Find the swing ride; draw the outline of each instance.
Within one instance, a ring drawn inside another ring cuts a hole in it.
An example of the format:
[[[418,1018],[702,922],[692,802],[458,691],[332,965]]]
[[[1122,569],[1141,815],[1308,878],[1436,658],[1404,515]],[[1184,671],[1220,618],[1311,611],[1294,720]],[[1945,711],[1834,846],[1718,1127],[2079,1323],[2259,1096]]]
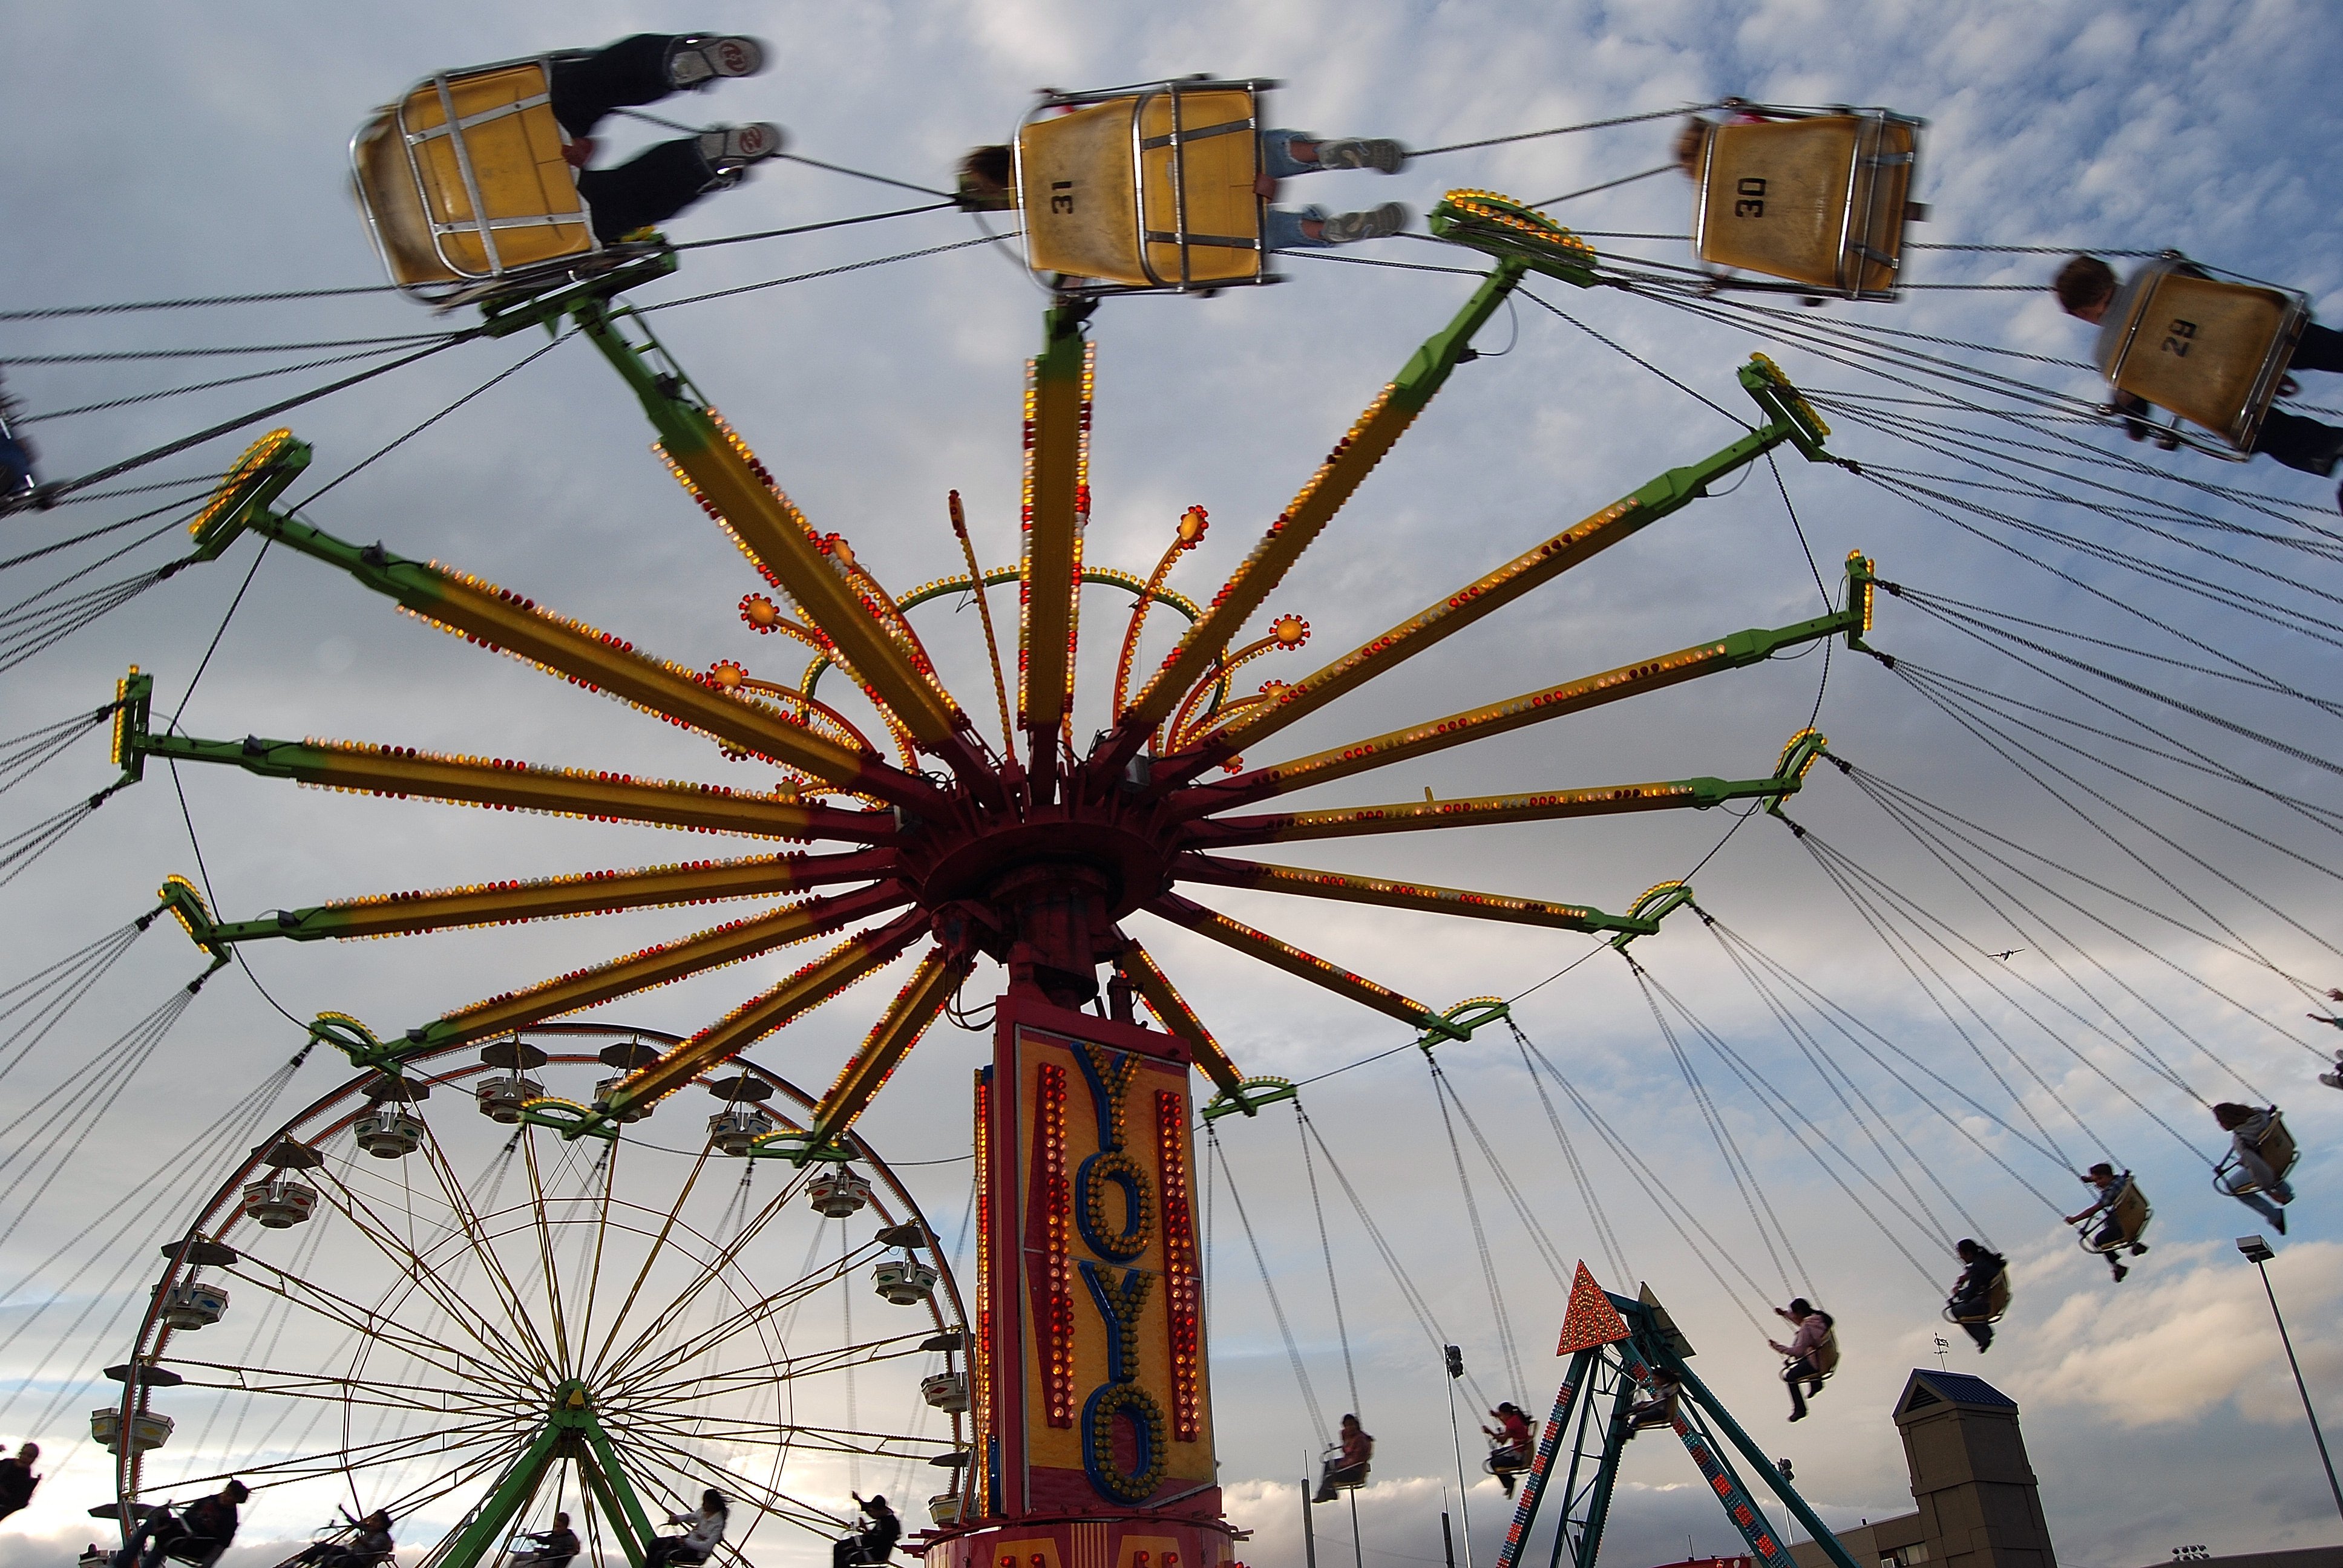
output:
[[[838,1517],[799,1477],[930,1462],[948,1473],[929,1505],[928,1568],[1232,1563],[1239,1533],[1222,1517],[1204,1297],[1210,1214],[1197,1187],[1228,1187],[1314,1425],[1331,1432],[1222,1145],[1291,1101],[1354,1410],[1361,1403],[1317,1180],[1322,1162],[1434,1344],[1453,1343],[1285,1079],[1248,1073],[1143,944],[1141,918],[1180,929],[1383,1016],[1414,1033],[1431,1078],[1513,1391],[1529,1387],[1461,1138],[1462,1126],[1566,1302],[1561,1394],[1533,1452],[1500,1448],[1485,1473],[1523,1484],[1500,1568],[1513,1568],[1559,1475],[1554,1558],[1594,1568],[1625,1443],[1673,1431],[1765,1568],[1789,1568],[1734,1453],[1842,1568],[1827,1529],[1688,1365],[1690,1345],[1649,1292],[1605,1293],[1507,1171],[1440,1057],[1502,1025],[1534,1089],[1608,1270],[1631,1279],[1554,1088],[1692,1252],[1745,1302],[1769,1292],[1521,1028],[1509,1002],[1418,1000],[1199,901],[1221,888],[1577,933],[1624,959],[1718,1155],[1749,1207],[1754,1238],[1796,1254],[1720,1106],[1769,1117],[1926,1277],[1966,1213],[1875,1097],[1883,1077],[2038,1196],[2030,1171],[2078,1169],[2011,1072],[2082,1125],[2009,1035],[2012,1015],[2172,1131],[2109,1065],[2209,1104],[2111,996],[2128,985],[2060,934],[2044,910],[2069,898],[2003,858],[2029,852],[1841,756],[1810,721],[1765,772],[1619,782],[1558,781],[1511,794],[1294,807],[1286,797],[1813,648],[1875,654],[1875,595],[1981,625],[1991,614],[1884,578],[1858,550],[1821,615],[1713,636],[1381,733],[1282,757],[1274,742],[1293,726],[1787,450],[1910,494],[1843,457],[1822,411],[1875,435],[1875,410],[1753,355],[1735,372],[1745,433],[1714,452],[1668,433],[1653,459],[1676,465],[1296,678],[1259,682],[1254,662],[1304,648],[1298,613],[1261,619],[1292,568],[1532,282],[1660,298],[1826,360],[1866,351],[1843,325],[1735,298],[1785,293],[1855,303],[1903,298],[1921,121],[1888,111],[1712,105],[1735,114],[1691,138],[1696,284],[1600,249],[1513,198],[1451,190],[1427,228],[1474,279],[1209,598],[1170,584],[1211,523],[1202,506],[1180,517],[1146,572],[1091,557],[1091,435],[1102,307],[1271,282],[1257,137],[1267,80],[1187,79],[1043,96],[1019,127],[1013,180],[1027,266],[1050,290],[1027,371],[1019,559],[986,566],[955,492],[949,501],[964,570],[891,590],[842,533],[821,533],[655,333],[634,293],[674,274],[678,253],[658,235],[596,239],[548,99],[542,58],[431,76],[364,126],[351,145],[365,219],[393,286],[426,304],[480,307],[468,338],[584,338],[641,407],[679,485],[746,559],[739,620],[807,655],[794,680],[731,659],[689,668],[539,604],[523,588],[347,539],[285,501],[314,459],[291,428],[271,429],[206,491],[186,564],[269,545],[330,568],[423,622],[714,743],[749,787],[442,752],[391,741],[187,734],[155,711],[157,672],[133,666],[101,710],[119,779],[204,764],[341,791],[761,839],[770,852],[340,899],[230,919],[174,877],[167,910],[216,969],[266,942],[407,935],[761,900],[754,913],[381,1030],[334,1012],[308,1036],[357,1076],[223,1163],[206,1196],[188,1204],[92,1440],[112,1455],[125,1537],[164,1501],[231,1476],[282,1489],[319,1518],[338,1496],[407,1520],[446,1568],[478,1568],[566,1502],[639,1568],[655,1515],[709,1484],[783,1528],[830,1533]],[[1664,881],[1611,911],[1532,897],[1240,858],[1259,845],[1745,805],[1786,826],[2006,1096],[1977,1099]],[[2155,262],[2101,339],[2111,389],[2251,447],[2308,315],[2303,297]],[[984,961],[1005,970],[973,1094],[973,1274],[957,1278],[938,1233],[857,1128],[905,1059]],[[1825,759],[2004,921],[2054,958],[2055,980],[1995,972],[1941,916],[1786,809]],[[1831,1131],[1653,975],[1634,947],[1689,910],[1825,1085],[1852,1131]],[[748,1054],[851,986],[910,958],[909,977],[819,1095],[751,1063]],[[644,991],[813,941],[820,954],[690,1034],[573,1020]],[[1099,728],[1078,742],[1075,674],[1086,588],[1128,602]],[[2280,1202],[2298,1153],[2276,1104],[2251,1150],[2268,1181],[2233,1152],[2211,1172],[2221,1193]],[[964,707],[913,614],[971,605],[988,644]],[[2142,1252],[2153,1211],[2127,1171],[2084,1250]],[[1887,668],[1985,735],[2009,711],[1878,655]],[[989,590],[1016,585],[1013,702]],[[858,1414],[883,1384],[906,1431]],[[678,1096],[704,1090],[716,1109],[680,1129]],[[1368,1465],[1329,1465],[1332,1490],[1368,1483]],[[1997,1322],[2012,1302],[2005,1269],[1980,1317]],[[1814,1385],[1835,1370],[1834,1334],[1812,1362]]]

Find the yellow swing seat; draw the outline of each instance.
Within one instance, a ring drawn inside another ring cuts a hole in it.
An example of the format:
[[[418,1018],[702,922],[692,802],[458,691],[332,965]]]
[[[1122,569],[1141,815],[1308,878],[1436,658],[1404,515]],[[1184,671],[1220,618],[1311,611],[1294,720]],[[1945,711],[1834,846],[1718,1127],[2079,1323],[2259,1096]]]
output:
[[[2271,1106],[2269,1123],[2257,1141],[2257,1150],[2280,1181],[2284,1181],[2298,1159],[2298,1147],[2280,1113]],[[2213,1173],[2215,1189],[2227,1195],[2237,1196],[2262,1191],[2261,1186],[2246,1178],[2233,1151],[2223,1158]]]
[[[555,116],[550,95],[551,55],[439,73],[415,85],[396,103],[383,106],[353,136],[349,149],[357,192],[378,255],[392,282],[409,296],[443,307],[494,296],[524,293],[614,266],[640,248],[603,246],[594,236],[589,211],[562,152],[568,140]]]
[[[1277,281],[1265,268],[1265,201],[1258,193],[1262,100],[1274,80],[1221,81],[1196,77],[1096,93],[1045,94],[1016,133],[1013,177],[1030,268],[1073,294],[1202,292]]]
[[[2013,1297],[2008,1271],[2006,1265],[1988,1291],[1983,1312],[1956,1313],[1949,1303],[1944,1310],[1943,1315],[1949,1323],[1961,1324],[1999,1322],[2008,1309]]]
[[[1880,108],[1819,112],[1763,111],[1775,116],[1755,123],[1714,125],[1705,136],[1697,168],[1693,237],[1699,259],[1712,266],[1762,274],[1785,283],[1749,286],[1835,294],[1852,299],[1896,299],[1906,225],[1916,210],[1910,206],[1921,120]]]
[[[2087,1221],[2078,1232],[2082,1249],[2096,1255],[2107,1256],[2137,1246],[2153,1217],[2153,1210],[2145,1194],[2127,1171],[2124,1187],[2107,1214],[2118,1231],[2116,1239],[2103,1246],[2093,1241],[2094,1226]]]
[[[2198,449],[2237,461],[2248,457],[2310,314],[2305,296],[2271,286],[2223,281],[2207,276],[2177,252],[2149,262],[2124,286],[2128,307],[2103,320],[2097,347],[2097,365],[2112,389],[2141,399],[2217,435],[2223,446],[2190,441]]]

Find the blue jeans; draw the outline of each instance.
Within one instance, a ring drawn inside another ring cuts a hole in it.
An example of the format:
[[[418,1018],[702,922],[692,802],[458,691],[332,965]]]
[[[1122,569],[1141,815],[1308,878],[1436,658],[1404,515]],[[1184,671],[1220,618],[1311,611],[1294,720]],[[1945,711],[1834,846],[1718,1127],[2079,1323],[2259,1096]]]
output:
[[[1304,221],[1322,222],[1330,216],[1323,207],[1313,206],[1302,208],[1270,207],[1266,216],[1263,236],[1264,248],[1272,251],[1327,246],[1331,242],[1305,236],[1301,226]],[[1294,140],[1316,142],[1322,139],[1312,133],[1290,129],[1269,129],[1259,134],[1262,170],[1272,179],[1283,179],[1318,171],[1318,164],[1302,164],[1293,158],[1289,148]]]
[[[2289,467],[2324,477],[2331,477],[2343,455],[2343,431],[2301,416],[2273,408],[2266,415],[2253,449]],[[2289,370],[2343,372],[2343,333],[2314,324],[2307,324],[2288,367]]]

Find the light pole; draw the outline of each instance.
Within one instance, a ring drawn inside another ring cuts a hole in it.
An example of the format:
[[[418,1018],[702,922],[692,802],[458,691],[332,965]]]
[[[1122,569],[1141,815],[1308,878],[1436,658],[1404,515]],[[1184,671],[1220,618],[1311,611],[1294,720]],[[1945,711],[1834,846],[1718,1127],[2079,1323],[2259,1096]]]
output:
[[[2339,1483],[2285,1325],[2268,1277],[2266,1264],[2276,1253],[2259,1234],[2237,1238],[2236,1244],[2241,1254],[2257,1263],[2310,1426],[2339,1515],[2343,1515],[2343,1488]]]

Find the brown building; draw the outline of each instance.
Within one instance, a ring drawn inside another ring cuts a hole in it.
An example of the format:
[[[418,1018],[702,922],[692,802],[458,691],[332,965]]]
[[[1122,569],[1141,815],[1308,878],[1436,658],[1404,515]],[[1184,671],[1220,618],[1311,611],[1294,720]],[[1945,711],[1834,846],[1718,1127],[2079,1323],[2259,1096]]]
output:
[[[1915,1369],[1896,1402],[1893,1417],[1903,1440],[1916,1511],[1839,1533],[1837,1540],[1860,1568],[2056,1568],[2055,1554],[2022,1436],[2016,1403],[1977,1376]],[[2343,1546],[2217,1557],[2191,1555],[2186,1568],[2343,1568]],[[1833,1568],[1822,1548],[1808,1541],[1791,1548],[1798,1568]]]

